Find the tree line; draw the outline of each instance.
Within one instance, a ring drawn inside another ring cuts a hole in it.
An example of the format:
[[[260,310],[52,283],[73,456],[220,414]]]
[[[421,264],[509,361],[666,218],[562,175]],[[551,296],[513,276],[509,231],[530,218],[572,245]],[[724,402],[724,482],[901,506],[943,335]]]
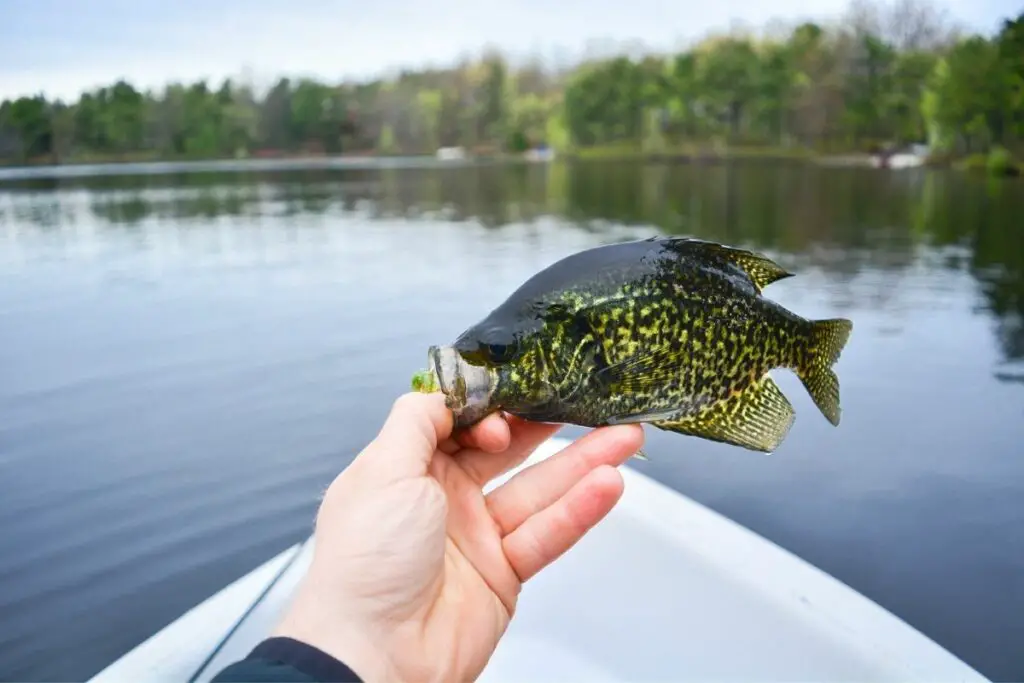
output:
[[[543,145],[565,151],[627,150],[652,153],[724,145],[831,152],[874,151],[914,143],[928,144],[936,155],[1020,154],[1024,143],[1024,13],[1004,20],[993,37],[963,33],[929,0],[895,0],[892,6],[854,0],[840,20],[830,25],[808,22],[789,27],[774,25],[759,32],[734,30],[710,35],[680,53],[634,51],[583,60],[570,68],[553,68],[537,60],[515,63],[494,49],[444,68],[409,70],[378,80],[333,83],[283,77],[264,94],[243,82],[169,84],[160,91],[141,91],[125,80],[87,92],[71,103],[36,95],[0,102],[0,161],[11,163],[128,159],[190,159],[292,154],[433,154],[439,147],[460,146],[478,153],[515,153]]]

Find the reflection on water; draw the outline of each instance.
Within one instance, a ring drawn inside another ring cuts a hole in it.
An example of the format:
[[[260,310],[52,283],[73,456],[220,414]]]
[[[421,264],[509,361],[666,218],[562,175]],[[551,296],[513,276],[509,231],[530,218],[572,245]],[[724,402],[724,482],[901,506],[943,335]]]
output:
[[[297,217],[354,215],[366,219],[420,219],[474,222],[495,229],[553,218],[596,233],[615,224],[656,228],[665,233],[690,235],[759,248],[796,267],[821,267],[841,282],[869,270],[895,277],[923,264],[972,274],[985,301],[980,305],[995,317],[1000,345],[1008,359],[1024,357],[1024,280],[1024,231],[1017,226],[1021,184],[934,173],[880,174],[857,169],[818,171],[796,166],[790,168],[716,165],[702,166],[615,164],[489,166],[451,169],[382,169],[235,172],[15,180],[6,182],[7,201],[0,205],[0,224],[8,227],[3,239],[17,243],[17,230],[61,227],[76,239],[75,222],[132,228],[208,223],[225,217],[264,223]]]
[[[649,462],[632,465],[764,534],[874,598],[993,678],[1024,677],[1024,530],[1022,441],[1024,428],[1024,185],[947,173],[819,169],[777,164],[646,165],[593,163],[429,168],[249,170],[0,180],[0,460],[5,482],[0,502],[0,675],[8,679],[82,678],[226,582],[307,532],[319,491],[369,437],[430,343],[449,339],[495,304],[528,275],[565,254],[593,244],[663,232],[692,235],[763,250],[799,274],[768,289],[766,294],[808,317],[851,316],[856,328],[839,367],[845,416],[836,430],[824,422],[795,377],[778,376],[799,417],[785,446],[770,459],[648,429]]]

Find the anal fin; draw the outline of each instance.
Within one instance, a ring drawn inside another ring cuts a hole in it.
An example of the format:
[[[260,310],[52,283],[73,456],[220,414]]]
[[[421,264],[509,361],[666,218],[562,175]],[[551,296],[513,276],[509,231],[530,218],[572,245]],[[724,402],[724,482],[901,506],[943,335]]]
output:
[[[665,420],[651,423],[660,429],[725,443],[760,452],[771,453],[782,443],[794,422],[795,413],[790,403],[771,377],[766,374],[759,380],[737,394],[708,406],[701,412],[672,420]]]

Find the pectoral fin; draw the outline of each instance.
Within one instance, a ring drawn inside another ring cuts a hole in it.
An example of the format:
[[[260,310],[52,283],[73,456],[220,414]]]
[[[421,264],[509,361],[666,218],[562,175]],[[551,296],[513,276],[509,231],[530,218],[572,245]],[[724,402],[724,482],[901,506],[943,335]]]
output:
[[[607,366],[599,370],[594,379],[606,386],[609,390],[621,393],[651,391],[678,377],[683,360],[679,351],[659,350],[652,352],[642,352],[625,360]]]
[[[654,422],[655,426],[664,430],[730,444],[752,450],[767,453],[773,452],[784,440],[795,419],[795,413],[790,403],[770,376],[766,374],[759,380],[742,391],[724,400],[716,402],[694,415]]]

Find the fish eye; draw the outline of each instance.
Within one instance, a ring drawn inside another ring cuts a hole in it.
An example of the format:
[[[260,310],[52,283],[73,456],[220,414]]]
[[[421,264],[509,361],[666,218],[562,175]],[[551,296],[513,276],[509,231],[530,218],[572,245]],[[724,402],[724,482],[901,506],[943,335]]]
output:
[[[515,356],[516,346],[514,343],[507,344],[495,343],[486,343],[482,345],[490,361],[497,363],[504,363],[510,361]]]

